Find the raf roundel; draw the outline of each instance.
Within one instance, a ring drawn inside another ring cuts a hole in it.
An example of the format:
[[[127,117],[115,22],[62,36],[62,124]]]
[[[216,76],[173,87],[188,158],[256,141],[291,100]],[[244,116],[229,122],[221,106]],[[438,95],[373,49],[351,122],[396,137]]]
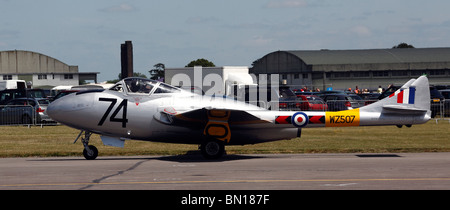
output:
[[[304,113],[302,112],[298,112],[293,115],[292,116],[291,121],[292,119],[292,124],[297,127],[304,127],[308,124],[309,120],[308,116]]]

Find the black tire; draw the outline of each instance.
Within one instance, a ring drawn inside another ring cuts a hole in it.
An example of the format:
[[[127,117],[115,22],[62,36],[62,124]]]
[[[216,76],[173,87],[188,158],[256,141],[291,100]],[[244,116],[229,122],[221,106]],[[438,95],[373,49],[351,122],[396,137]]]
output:
[[[89,148],[92,152],[91,156],[90,153],[89,155],[86,149],[83,150],[83,154],[86,159],[88,160],[92,160],[96,159],[96,158],[98,155],[98,150],[95,146],[91,145],[88,146]]]
[[[225,149],[224,143],[222,141],[208,140],[210,141],[205,141],[201,146],[201,152],[204,158],[209,159],[218,159],[224,155]]]

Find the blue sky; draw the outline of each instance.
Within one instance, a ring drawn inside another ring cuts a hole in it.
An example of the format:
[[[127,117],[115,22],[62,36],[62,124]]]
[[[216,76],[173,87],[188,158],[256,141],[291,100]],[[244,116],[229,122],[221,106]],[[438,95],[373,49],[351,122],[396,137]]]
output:
[[[250,66],[252,62],[268,53],[278,50],[362,49],[375,48],[389,48],[401,42],[406,42],[417,47],[450,47],[450,1],[440,0],[421,1],[417,0],[380,0],[376,1],[356,0],[224,0],[168,0],[164,1],[142,0],[0,0],[0,50],[28,50],[46,54],[70,65],[79,65],[79,72],[100,72],[99,81],[115,79],[120,71],[120,44],[128,40],[132,40],[134,51],[134,71],[143,73],[149,76],[148,71],[157,63],[163,63],[168,67],[182,67],[191,61],[204,57],[219,66]]]

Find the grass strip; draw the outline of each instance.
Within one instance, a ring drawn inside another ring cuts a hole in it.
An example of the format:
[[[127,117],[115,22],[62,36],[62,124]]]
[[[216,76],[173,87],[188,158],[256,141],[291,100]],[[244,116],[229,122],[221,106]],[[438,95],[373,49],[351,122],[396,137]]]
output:
[[[261,154],[284,153],[388,153],[411,152],[450,152],[450,123],[446,121],[431,121],[422,125],[415,125],[410,128],[404,127],[400,129],[395,126],[328,128],[321,128],[303,129],[301,138],[271,142],[253,145],[237,146],[226,146],[227,154]],[[29,128],[25,126],[1,126],[0,131],[0,157],[29,157],[82,156],[83,147],[80,141],[73,145],[73,142],[80,131],[64,126],[33,126]],[[174,144],[138,141],[125,141],[125,148],[119,148],[104,146],[101,141],[99,135],[92,135],[90,144],[94,145],[98,148],[100,156],[123,156],[146,155],[181,155],[197,149],[199,145]]]

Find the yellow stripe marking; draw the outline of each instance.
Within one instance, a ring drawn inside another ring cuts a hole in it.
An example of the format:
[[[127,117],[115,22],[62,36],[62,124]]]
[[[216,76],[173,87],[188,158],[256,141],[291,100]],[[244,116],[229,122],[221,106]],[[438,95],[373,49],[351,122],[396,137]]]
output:
[[[360,122],[360,113],[359,109],[354,109],[352,110],[341,111],[335,112],[326,112],[325,115],[325,126],[328,127],[336,127],[355,126],[359,126]]]

